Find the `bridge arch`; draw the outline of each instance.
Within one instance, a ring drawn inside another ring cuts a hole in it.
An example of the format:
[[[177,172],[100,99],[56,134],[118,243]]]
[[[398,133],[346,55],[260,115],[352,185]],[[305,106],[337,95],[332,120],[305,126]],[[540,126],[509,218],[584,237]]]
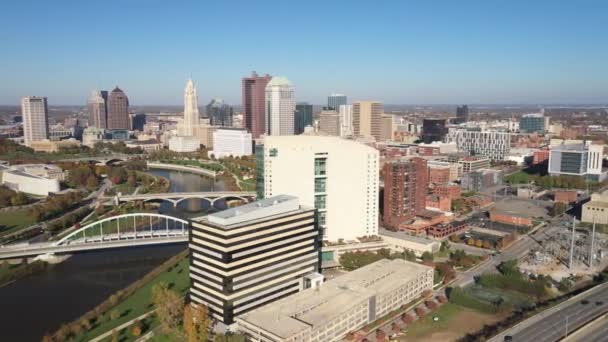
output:
[[[149,218],[151,220],[152,218],[161,219],[165,219],[167,227],[167,235],[168,233],[168,224],[169,220],[176,222],[182,223],[182,234],[187,234],[187,232],[183,229],[189,225],[189,221],[176,217],[162,214],[152,213],[131,213],[108,217],[88,224],[69,234],[57,241],[54,245],[57,246],[66,245],[71,238],[85,232],[89,229],[110,221],[118,221],[118,228],[121,222],[118,220],[125,219],[134,218],[134,222],[139,217]],[[118,239],[120,239],[120,229],[118,232]],[[135,238],[137,238],[137,232],[135,229]],[[101,238],[103,242],[103,234]],[[152,237],[155,234],[151,234]]]

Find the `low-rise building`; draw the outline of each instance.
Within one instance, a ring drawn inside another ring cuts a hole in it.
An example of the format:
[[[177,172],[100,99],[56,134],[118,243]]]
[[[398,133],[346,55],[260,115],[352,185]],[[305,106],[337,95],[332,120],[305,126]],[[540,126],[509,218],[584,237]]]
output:
[[[428,170],[429,174],[428,176],[428,180],[430,184],[445,184],[450,182],[450,168],[448,167],[429,167]]]
[[[578,192],[574,190],[558,190],[554,192],[554,202],[558,202],[568,204],[572,203],[577,201],[578,197]]]
[[[51,167],[49,170],[50,174],[45,174],[50,177],[42,177],[43,172],[41,172],[42,166],[26,165],[26,167],[14,166],[15,167],[0,166],[0,177],[1,183],[13,190],[35,195],[46,196],[52,193],[61,191],[60,190],[59,180],[57,178],[57,174]],[[36,141],[31,142],[35,143]]]
[[[96,143],[99,142],[103,141],[105,134],[105,133],[104,129],[99,128],[95,127],[89,127],[84,130],[82,138],[84,140],[82,141],[83,145],[88,147],[93,148]]]
[[[467,230],[469,226],[466,222],[460,221],[456,221],[454,222],[435,225],[431,227],[427,230],[427,234],[435,238],[441,239],[449,236],[453,234],[458,234]]]
[[[38,152],[44,152],[48,153],[57,152],[63,148],[69,148],[78,147],[82,144],[77,139],[70,138],[65,140],[54,141],[47,139],[35,141],[31,141],[30,147],[34,150]]]
[[[200,146],[200,142],[199,138],[192,136],[174,136],[169,139],[169,150],[176,152],[193,152],[198,150]]]
[[[461,193],[462,191],[460,186],[456,184],[444,184],[435,187],[432,189],[432,193],[441,196],[447,197],[451,199],[452,200],[457,199],[461,197]]]
[[[230,128],[218,128],[213,134],[214,148],[213,153],[216,158],[221,158],[229,156],[237,157],[244,156],[248,156],[252,154],[252,135],[246,129]]]
[[[580,176],[590,180],[602,182],[607,177],[607,173],[603,166],[603,154],[604,146],[586,143],[578,144],[571,144],[563,143],[558,145],[553,145],[550,150],[548,171],[550,175],[561,175]]]
[[[501,184],[503,179],[503,173],[501,170],[487,169],[478,170],[467,173],[464,174],[461,180],[461,186],[463,190],[470,191],[478,191],[497,185]]]
[[[415,300],[425,291],[433,289],[433,268],[399,259],[391,260],[384,259],[328,281],[318,287],[309,289],[249,312],[237,317],[238,329],[251,341],[276,342],[306,341],[315,342],[338,341],[345,337],[348,332],[361,328],[403,305]]]
[[[133,148],[139,148],[146,152],[152,152],[160,150],[163,148],[163,144],[155,139],[151,139],[149,140],[138,140],[126,141],[125,143],[126,147]]]
[[[608,190],[603,191],[605,192],[599,193],[595,193],[591,195],[591,200],[583,205],[582,210],[582,216],[581,221],[583,222],[603,224],[608,224]]]
[[[534,219],[539,219],[546,218],[547,213],[546,209],[532,203],[533,202],[522,200],[516,200],[512,199],[499,202],[489,211],[491,221],[510,225],[531,227],[534,223]]]
[[[440,243],[436,241],[427,238],[410,235],[402,231],[392,231],[384,229],[379,229],[379,235],[387,244],[390,249],[396,252],[401,252],[405,250],[412,251],[419,257],[425,252],[434,253],[438,252],[440,248]]]

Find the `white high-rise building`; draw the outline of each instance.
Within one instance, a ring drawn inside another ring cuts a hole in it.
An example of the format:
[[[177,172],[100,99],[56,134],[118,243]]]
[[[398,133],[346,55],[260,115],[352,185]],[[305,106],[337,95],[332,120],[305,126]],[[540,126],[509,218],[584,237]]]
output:
[[[216,158],[222,158],[228,156],[240,157],[241,156],[247,156],[252,154],[252,134],[245,129],[229,128],[218,128],[213,134],[213,139],[214,145],[213,153]]]
[[[352,109],[353,109],[352,105],[339,105],[340,125],[340,136],[353,136],[353,118]]]
[[[294,89],[290,81],[284,77],[274,77],[267,85],[265,89],[265,96],[266,102],[265,106],[266,124],[265,134],[270,135],[294,135],[294,129],[295,103]]]
[[[258,196],[270,197],[281,194],[297,196],[303,205],[314,206],[318,211],[318,222],[323,231],[323,238],[332,241],[341,239],[350,240],[358,237],[378,234],[379,153],[376,149],[357,142],[336,137],[300,135],[296,136],[269,136],[264,139],[263,154],[256,156],[262,167],[258,174]]]
[[[188,136],[195,136],[196,128],[199,126],[200,122],[198,106],[198,99],[196,87],[192,79],[188,79],[184,95],[184,116],[182,124],[180,129],[178,129],[179,135]]]
[[[23,120],[24,142],[26,146],[30,146],[31,142],[43,140],[48,138],[49,127],[48,122],[48,115],[47,98],[45,97],[28,96],[22,98],[22,104],[21,102]]]

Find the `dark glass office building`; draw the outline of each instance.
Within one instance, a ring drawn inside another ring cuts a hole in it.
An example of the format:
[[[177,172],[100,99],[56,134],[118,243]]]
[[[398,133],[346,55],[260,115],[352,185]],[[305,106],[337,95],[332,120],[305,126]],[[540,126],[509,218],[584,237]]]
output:
[[[448,131],[446,124],[446,119],[423,119],[422,137],[422,141],[427,144],[436,141],[443,141]]]
[[[294,134],[303,134],[305,126],[312,126],[313,120],[313,105],[306,103],[296,104],[295,112],[294,129]]]

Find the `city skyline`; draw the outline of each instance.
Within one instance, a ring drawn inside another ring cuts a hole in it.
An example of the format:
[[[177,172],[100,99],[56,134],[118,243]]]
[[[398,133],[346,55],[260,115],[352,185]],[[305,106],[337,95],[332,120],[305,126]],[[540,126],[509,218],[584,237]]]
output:
[[[517,1],[495,5],[483,2],[451,3],[446,1],[437,5],[388,2],[381,6],[356,2],[323,4],[324,11],[316,11],[313,3],[284,5],[237,3],[238,11],[232,11],[223,4],[190,4],[188,14],[182,11],[181,6],[151,5],[144,8],[135,2],[109,14],[103,25],[86,20],[93,4],[79,3],[69,5],[21,2],[8,4],[0,16],[5,52],[0,71],[10,81],[0,85],[0,104],[18,104],[21,97],[31,95],[46,96],[53,105],[83,105],[92,89],[102,89],[104,84],[120,84],[136,105],[172,105],[181,103],[180,88],[188,75],[200,81],[201,101],[206,104],[212,97],[220,97],[232,104],[240,103],[240,79],[254,70],[287,77],[299,86],[297,100],[321,104],[330,93],[345,93],[352,100],[377,100],[389,104],[533,104],[608,103],[608,69],[605,65],[608,49],[601,42],[606,35],[607,3],[585,1],[583,5],[540,1],[532,3]],[[172,25],[178,21],[196,23],[198,14],[210,12],[228,12],[236,23],[263,14],[273,19],[256,21],[244,36],[239,25],[232,26],[211,15],[205,24]],[[275,24],[285,27],[278,40],[261,41],[247,38],[271,30]],[[100,40],[104,41],[113,36],[110,48],[93,55],[88,53]],[[304,25],[313,13],[317,22],[325,22],[323,29]],[[204,49],[212,43],[222,55],[211,57]],[[341,47],[336,49],[335,40],[326,38],[328,33],[341,38]],[[293,54],[297,46],[308,46],[304,53]],[[129,51],[118,58],[111,51]],[[184,55],[174,53],[187,48],[191,52]],[[47,25],[47,17],[53,17],[53,25]],[[21,44],[35,39],[39,44]],[[375,43],[362,50],[368,40]],[[133,28],[133,18],[140,24]],[[356,25],[364,20],[370,25]],[[38,58],[41,51],[46,58]]]

